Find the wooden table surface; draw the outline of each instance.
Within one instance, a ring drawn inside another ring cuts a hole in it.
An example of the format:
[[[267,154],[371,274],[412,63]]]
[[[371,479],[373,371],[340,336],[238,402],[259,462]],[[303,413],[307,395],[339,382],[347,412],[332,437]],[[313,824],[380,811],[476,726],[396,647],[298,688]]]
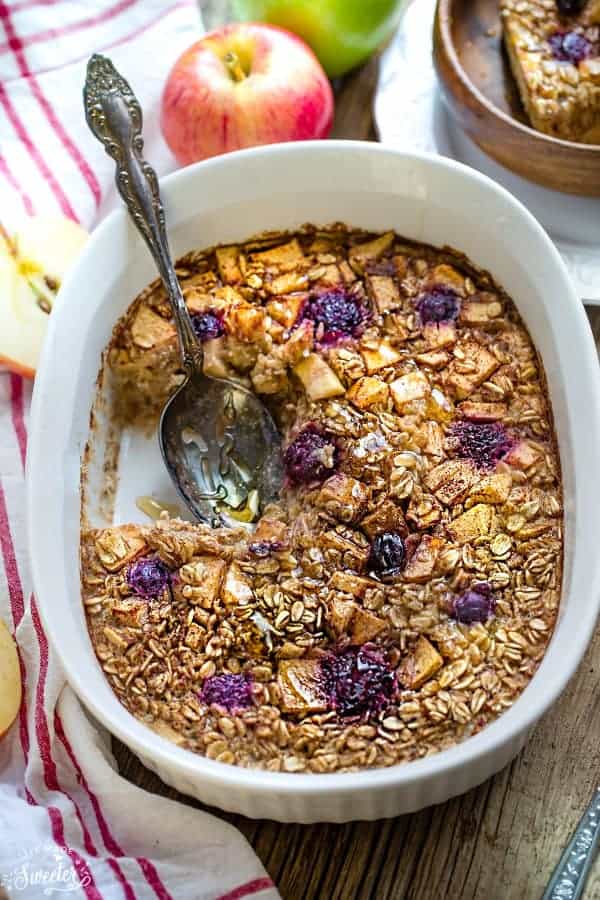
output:
[[[284,825],[210,811],[236,825],[247,837],[286,900],[468,900],[539,900],[553,867],[600,778],[600,682],[600,629],[578,672],[559,702],[540,724],[525,749],[509,767],[470,793],[419,813],[377,822],[340,825]],[[334,138],[375,139],[370,105],[377,78],[377,59],[338,84]],[[115,739],[112,746],[122,775],[148,790],[200,807],[197,803],[167,787]],[[206,0],[204,12],[208,27],[222,19],[226,5],[220,0]],[[585,900],[600,898],[600,862],[589,879]],[[600,347],[600,308],[587,310],[597,342]]]

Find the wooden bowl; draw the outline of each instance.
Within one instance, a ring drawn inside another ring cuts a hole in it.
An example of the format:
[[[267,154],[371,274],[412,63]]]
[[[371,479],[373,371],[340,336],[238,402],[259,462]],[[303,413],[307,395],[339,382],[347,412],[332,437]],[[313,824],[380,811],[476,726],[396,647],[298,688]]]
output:
[[[438,0],[434,31],[434,62],[446,104],[462,128],[483,151],[505,167],[534,182],[557,191],[586,196],[600,196],[600,145],[578,144],[542,134],[530,126],[519,97],[503,45],[498,0]]]

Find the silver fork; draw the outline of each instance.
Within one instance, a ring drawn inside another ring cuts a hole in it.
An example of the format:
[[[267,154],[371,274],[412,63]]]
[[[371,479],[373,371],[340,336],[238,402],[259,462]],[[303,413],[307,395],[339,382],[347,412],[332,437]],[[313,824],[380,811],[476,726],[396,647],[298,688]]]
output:
[[[600,838],[600,787],[597,787],[591,800],[558,863],[543,895],[542,900],[579,900],[583,895],[589,872],[598,850]]]
[[[255,395],[234,381],[209,377],[203,373],[203,351],[195,333],[175,271],[168,244],[164,213],[155,172],[143,158],[142,113],[140,105],[127,82],[117,71],[108,58],[95,54],[88,62],[84,94],[86,120],[91,130],[116,162],[116,184],[134,223],[144,239],[153,257],[170,301],[177,330],[184,377],[183,383],[169,399],[162,412],[159,429],[159,441],[164,462],[180,495],[196,517],[215,526],[222,523],[221,513],[225,499],[230,508],[237,508],[252,501],[250,513],[278,497],[282,482],[281,439],[270,413]]]

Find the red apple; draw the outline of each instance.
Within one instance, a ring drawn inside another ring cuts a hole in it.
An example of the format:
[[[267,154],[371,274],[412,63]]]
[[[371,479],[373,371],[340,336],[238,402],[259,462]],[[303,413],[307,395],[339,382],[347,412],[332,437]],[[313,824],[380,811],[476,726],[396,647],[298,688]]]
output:
[[[184,165],[226,152],[256,145],[327,137],[332,124],[334,102],[330,84],[318,60],[306,44],[293,34],[276,27],[259,24],[231,24],[209,34],[188,49],[176,62],[169,75],[162,98],[161,124],[164,137],[180,164]]]

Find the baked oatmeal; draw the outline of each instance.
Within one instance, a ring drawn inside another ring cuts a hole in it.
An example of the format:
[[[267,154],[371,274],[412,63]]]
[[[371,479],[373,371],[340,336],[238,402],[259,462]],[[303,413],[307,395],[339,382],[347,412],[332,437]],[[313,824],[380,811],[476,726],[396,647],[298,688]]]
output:
[[[277,771],[321,773],[391,765],[427,756],[477,733],[515,701],[536,671],[552,633],[560,596],[562,557],[562,500],[559,461],[542,367],[514,304],[494,281],[459,254],[408,241],[391,232],[374,235],[334,225],[191,254],[177,268],[209,372],[235,377],[264,397],[282,429],[286,478],[280,501],[262,510],[254,523],[247,508],[231,511],[230,525],[215,529],[165,516],[146,525],[128,524],[82,532],[82,576],[85,611],[95,652],[117,697],[141,722],[184,747],[222,762]],[[124,414],[141,421],[156,413],[180,377],[174,328],[163,288],[153,283],[115,328],[107,359]]]
[[[505,42],[512,70],[518,85],[523,104],[534,128],[550,135],[575,142],[600,143],[600,0],[500,0]]]

